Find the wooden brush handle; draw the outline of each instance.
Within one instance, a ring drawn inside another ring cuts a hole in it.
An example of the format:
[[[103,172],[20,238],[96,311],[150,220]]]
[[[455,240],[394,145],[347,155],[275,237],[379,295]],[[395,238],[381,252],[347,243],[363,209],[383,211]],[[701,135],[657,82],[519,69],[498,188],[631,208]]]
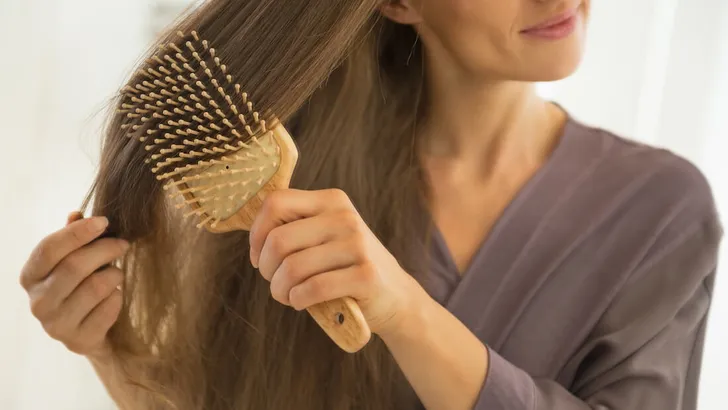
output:
[[[307,309],[309,313],[329,337],[333,341],[343,350],[349,353],[355,353],[365,346],[371,338],[371,332],[358,304],[352,298],[346,297],[313,306]],[[250,201],[236,215],[238,222],[248,228],[252,223],[267,193],[276,189],[275,185],[269,183]]]
[[[357,303],[351,298],[346,297],[322,303],[311,307],[307,309],[308,312],[330,338],[343,350],[349,353],[355,353],[365,346],[369,341],[371,337],[371,332],[365,319]]]
[[[371,336],[371,332],[357,303],[353,299],[346,297],[317,305],[307,309],[309,313],[330,338],[343,350],[350,353],[356,352],[367,344]],[[225,232],[238,229],[249,230],[268,192],[280,188],[272,183],[268,183],[232,217],[225,221],[220,222],[216,228],[207,228],[214,232]]]
[[[349,297],[345,297],[310,307],[307,311],[329,337],[333,341],[343,350],[350,353],[357,352],[367,344],[371,337],[371,331],[356,301]],[[298,152],[293,141],[285,128],[279,123],[273,127],[272,134],[281,150],[280,165],[277,171],[267,183],[231,217],[218,223],[216,227],[206,227],[212,232],[227,232],[233,230],[249,230],[268,193],[280,189],[288,188],[298,156]]]

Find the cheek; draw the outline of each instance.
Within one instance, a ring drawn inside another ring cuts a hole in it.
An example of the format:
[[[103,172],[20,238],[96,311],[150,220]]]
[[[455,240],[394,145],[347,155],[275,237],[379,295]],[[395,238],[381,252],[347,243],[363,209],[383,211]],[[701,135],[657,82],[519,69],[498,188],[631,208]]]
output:
[[[472,72],[481,72],[485,69],[495,70],[506,62],[514,59],[513,51],[518,47],[514,42],[514,23],[517,19],[518,9],[513,5],[517,2],[500,0],[455,0],[443,1],[435,2],[440,6],[433,9],[426,19],[445,50],[464,70]]]
[[[569,38],[556,41],[534,41],[523,37],[519,32],[526,12],[521,2],[512,0],[423,0],[423,14],[429,32],[423,38],[427,44],[434,61],[445,61],[436,65],[452,65],[466,75],[478,78],[496,78],[523,81],[551,81],[561,79],[573,73],[581,61],[583,50],[585,23],[588,19],[590,2],[586,0],[582,3],[582,21],[578,28]]]

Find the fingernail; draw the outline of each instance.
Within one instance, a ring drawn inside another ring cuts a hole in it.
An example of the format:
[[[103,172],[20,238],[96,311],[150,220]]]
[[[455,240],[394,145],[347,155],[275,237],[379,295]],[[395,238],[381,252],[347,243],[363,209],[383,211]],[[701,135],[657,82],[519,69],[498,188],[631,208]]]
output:
[[[108,220],[107,218],[102,216],[103,217],[95,217],[92,222],[92,227],[96,232],[103,231],[108,225]]]
[[[130,244],[128,241],[124,240],[120,240],[120,244],[122,248],[122,249],[125,253],[129,248],[130,246]]]

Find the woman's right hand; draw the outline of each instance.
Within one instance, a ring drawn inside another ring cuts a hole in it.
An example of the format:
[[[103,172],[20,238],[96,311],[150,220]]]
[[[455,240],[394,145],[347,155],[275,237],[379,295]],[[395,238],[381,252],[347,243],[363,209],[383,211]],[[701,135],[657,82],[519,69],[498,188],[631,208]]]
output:
[[[125,276],[119,269],[106,265],[125,254],[129,244],[122,239],[104,238],[96,240],[104,231],[109,222],[103,217],[84,218],[78,211],[69,216],[66,227],[46,237],[36,246],[23,268],[20,277],[20,283],[29,295],[32,314],[38,319],[49,336],[63,343],[70,351],[92,358],[103,358],[111,353],[107,340],[108,331],[118,318],[122,304],[121,285]]]

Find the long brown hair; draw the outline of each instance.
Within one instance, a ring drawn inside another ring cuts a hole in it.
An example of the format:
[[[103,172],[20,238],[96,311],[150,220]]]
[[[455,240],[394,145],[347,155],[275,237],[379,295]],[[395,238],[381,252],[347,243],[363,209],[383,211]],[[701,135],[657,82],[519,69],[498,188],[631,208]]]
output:
[[[136,369],[134,382],[152,392],[138,408],[218,409],[375,410],[412,408],[415,397],[383,343],[375,337],[363,351],[352,355],[340,351],[307,315],[282,306],[270,297],[269,285],[249,264],[247,232],[212,235],[184,222],[167,201],[159,184],[144,164],[139,145],[125,136],[121,116],[111,115],[103,143],[100,169],[86,203],[93,199],[93,215],[107,215],[115,234],[134,242],[129,254],[119,263],[126,272],[124,309],[110,336],[114,348],[130,369]],[[423,203],[421,174],[415,157],[414,132],[422,83],[422,58],[415,31],[377,16],[378,0],[329,0],[307,1],[261,0],[210,0],[179,19],[157,43],[167,43],[177,31],[195,30],[214,45],[261,112],[270,109],[288,126],[300,150],[300,159],[291,186],[304,189],[339,188],[346,191],[368,225],[411,274],[422,271],[415,262],[420,259],[427,220],[417,208]]]

